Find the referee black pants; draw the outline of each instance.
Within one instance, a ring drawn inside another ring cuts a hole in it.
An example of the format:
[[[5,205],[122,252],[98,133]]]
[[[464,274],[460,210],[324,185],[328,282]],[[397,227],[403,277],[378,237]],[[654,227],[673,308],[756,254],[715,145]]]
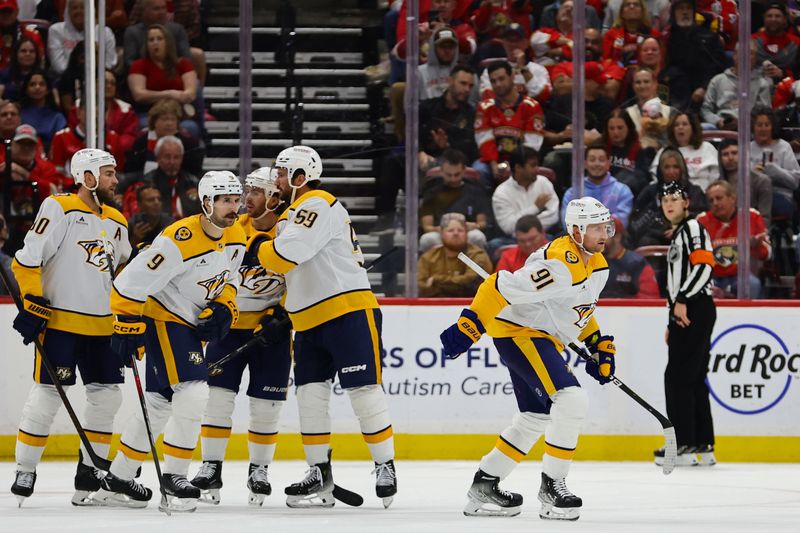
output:
[[[665,372],[665,392],[668,418],[674,423],[678,446],[686,445],[691,447],[714,444],[714,435],[708,388],[705,382],[710,358],[710,340],[716,317],[716,309],[712,297],[703,295],[691,300],[687,304],[688,317],[691,323],[686,327],[679,327],[670,313],[668,349],[668,362]]]

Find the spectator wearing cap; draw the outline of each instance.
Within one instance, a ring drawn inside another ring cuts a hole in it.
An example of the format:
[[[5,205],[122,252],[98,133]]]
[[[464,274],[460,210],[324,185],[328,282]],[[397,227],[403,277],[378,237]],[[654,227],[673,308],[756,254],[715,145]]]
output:
[[[550,96],[552,89],[547,69],[531,60],[526,32],[521,25],[512,22],[503,33],[502,44],[502,55],[505,56],[512,70],[513,80],[520,92],[540,102],[545,102]],[[482,100],[496,96],[490,78],[488,67],[483,72],[480,78],[480,95]],[[492,55],[486,57],[500,57]]]
[[[678,111],[664,102],[657,96],[658,84],[653,71],[645,67],[637,67],[633,79],[633,89],[635,96],[635,101],[625,108],[636,127],[643,147],[658,149],[667,144],[666,128],[669,120]]]
[[[652,23],[644,0],[623,0],[614,25],[605,33],[603,41],[603,58],[619,62],[625,66],[635,61],[638,47],[645,38],[650,37],[660,38],[661,34],[652,27]]]
[[[608,264],[609,270],[608,279],[601,294],[601,298],[659,298],[660,294],[655,272],[644,257],[632,250],[628,249],[624,246],[625,227],[620,219],[614,215],[615,235],[607,240],[603,254]]]
[[[420,297],[465,297],[473,295],[482,280],[475,272],[458,259],[459,253],[464,253],[488,272],[492,270],[492,265],[485,251],[480,247],[468,242],[467,234],[468,230],[465,216],[460,213],[447,213],[442,216],[440,235],[441,244],[426,251],[419,259],[417,272],[419,292]]]
[[[73,127],[68,127],[56,133],[51,144],[49,159],[56,167],[59,173],[65,176],[71,176],[69,165],[73,154],[82,149],[86,148],[86,119],[85,100],[81,98],[77,111],[78,123]],[[114,155],[118,168],[124,168],[124,154],[121,149],[118,135],[113,131],[105,130],[105,150]]]
[[[669,87],[669,103],[674,107],[685,110],[698,110],[703,101],[705,89],[713,76],[724,71],[730,65],[719,36],[704,25],[697,23],[695,15],[695,0],[674,0],[671,6],[671,23],[667,37],[667,51],[665,67],[662,78]]]
[[[556,22],[558,11],[562,4],[569,0],[557,0],[543,9],[539,26],[543,27],[554,28],[558,26]],[[598,13],[598,9],[602,9],[602,2],[590,0],[586,2],[585,15],[586,26],[592,28],[599,30],[601,29],[601,22]]]
[[[502,250],[499,260],[496,267],[495,271],[505,270],[510,272],[514,272],[522,268],[530,255],[535,251],[548,243],[546,236],[541,223],[535,214],[521,216],[517,221],[514,228],[515,244]]]
[[[131,245],[135,247],[141,244],[150,244],[161,231],[173,222],[173,217],[164,212],[161,193],[157,187],[150,183],[144,183],[135,189],[139,211],[129,218],[130,236]]]
[[[465,58],[470,56],[476,51],[477,41],[475,32],[468,19],[470,7],[470,2],[462,0],[420,0],[419,11],[420,15],[419,34],[419,43],[427,42],[431,34],[440,28],[446,26],[454,29],[458,37],[460,54]],[[391,54],[404,61],[405,55],[405,40],[406,36],[407,2],[403,2],[399,12],[396,28],[397,43]]]
[[[738,131],[738,111],[739,107],[738,84],[738,43],[733,57],[734,66],[715,76],[710,81],[706,91],[701,109],[703,122],[717,129]],[[764,77],[760,67],[756,62],[756,49],[757,45],[754,40],[750,40],[751,65],[750,78],[749,104],[748,114],[755,105],[769,106],[771,102],[772,83],[770,79]]]
[[[763,14],[765,27],[752,35],[757,44],[756,61],[762,66],[764,75],[768,76],[776,82],[785,76],[793,76],[800,47],[800,38],[790,32],[786,7],[783,2],[770,2]]]
[[[23,26],[18,20],[19,8],[16,0],[0,0],[0,68],[4,68],[9,65],[12,57],[14,47],[19,39],[23,37],[28,37],[32,39],[36,45],[40,57],[44,57],[45,51],[44,41],[35,25],[27,25]]]
[[[53,136],[67,125],[66,119],[56,105],[52,86],[46,74],[42,69],[37,68],[32,70],[25,79],[21,102],[21,118],[23,122],[34,127],[40,136],[46,150],[48,150]]]
[[[84,40],[84,0],[68,0],[65,9],[63,22],[52,24],[48,30],[47,51],[51,69],[56,76],[60,76],[66,69],[72,52],[77,43]],[[104,25],[104,33],[101,44],[105,47],[105,67],[112,70],[117,64],[116,44],[113,31],[108,27]]]
[[[51,194],[62,191],[72,185],[72,180],[60,175],[53,164],[37,154],[38,137],[35,128],[27,124],[22,124],[16,130],[11,147],[11,154],[12,162],[11,169],[12,181],[19,182],[34,182],[38,184],[39,201],[42,201]],[[14,197],[13,203],[17,204],[16,212],[26,211],[27,207],[20,210],[20,206],[24,205],[32,207],[33,199],[28,190],[20,190]],[[5,176],[6,163],[4,150],[0,150],[0,176]],[[30,213],[36,213],[35,208]]]
[[[445,26],[433,33],[429,41],[428,62],[418,67],[419,77],[419,101],[440,97],[448,87],[451,72],[459,63],[459,54],[457,37],[453,29]],[[473,87],[469,95],[472,105],[478,102],[478,91],[473,81]]]

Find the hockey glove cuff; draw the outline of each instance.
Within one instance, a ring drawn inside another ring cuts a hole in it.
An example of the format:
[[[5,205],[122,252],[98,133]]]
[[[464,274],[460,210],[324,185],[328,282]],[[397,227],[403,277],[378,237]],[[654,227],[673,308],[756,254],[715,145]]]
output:
[[[269,346],[280,344],[289,341],[292,329],[292,323],[286,311],[280,306],[273,306],[273,313],[266,315],[262,318],[261,322],[254,332],[257,335],[264,345]]]
[[[21,334],[25,345],[31,343],[45,329],[46,325],[52,314],[51,310],[49,307],[50,301],[42,296],[38,296],[27,294],[23,297],[22,308],[19,312],[13,323],[13,328]]]
[[[196,327],[197,334],[201,340],[210,342],[220,340],[229,332],[232,322],[234,316],[229,306],[219,302],[213,301],[206,308],[202,310],[198,317],[199,321]]]
[[[145,343],[145,337],[146,325],[141,316],[132,316],[118,315],[113,324],[113,333],[111,339],[111,349],[123,359],[123,363],[127,366],[131,366],[130,356],[135,355],[140,361],[144,354],[143,347]]]
[[[480,339],[485,330],[483,325],[475,312],[470,309],[464,309],[461,314],[457,322],[442,332],[440,337],[444,350],[445,356],[451,359],[455,359],[461,354],[466,351],[476,342]]]

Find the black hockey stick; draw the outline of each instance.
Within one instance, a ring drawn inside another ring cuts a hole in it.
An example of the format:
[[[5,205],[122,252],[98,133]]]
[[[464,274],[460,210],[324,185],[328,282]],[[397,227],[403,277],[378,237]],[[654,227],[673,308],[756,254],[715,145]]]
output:
[[[39,353],[41,360],[57,391],[74,426],[82,443],[88,454],[91,461],[98,470],[107,471],[109,470],[111,463],[108,459],[100,457],[94,450],[71,404],[52,364],[45,352],[38,336],[34,338],[35,346]],[[8,292],[11,296],[17,308],[22,311],[23,305],[19,295],[14,290],[8,274],[3,266],[0,264],[0,277]]]
[[[665,440],[665,455],[662,470],[665,475],[671,473],[675,467],[677,456],[677,442],[674,427],[670,420],[659,412],[621,381],[617,377],[612,376],[611,382],[654,416],[659,422],[664,430]],[[490,275],[480,266],[463,253],[460,253],[457,258],[485,280]],[[578,355],[586,361],[593,360],[591,356],[584,350],[573,343],[569,343],[569,347]]]
[[[167,501],[167,496],[154,438],[148,412],[146,405],[146,401],[137,365],[137,358],[135,353],[130,353],[130,363],[134,378],[138,397],[144,420],[154,464],[158,479],[160,491],[165,502]],[[101,236],[103,240],[103,246],[109,272],[113,283],[115,276],[113,261],[108,251],[108,244],[105,231],[101,231]],[[167,505],[158,508],[168,515],[172,515]]]

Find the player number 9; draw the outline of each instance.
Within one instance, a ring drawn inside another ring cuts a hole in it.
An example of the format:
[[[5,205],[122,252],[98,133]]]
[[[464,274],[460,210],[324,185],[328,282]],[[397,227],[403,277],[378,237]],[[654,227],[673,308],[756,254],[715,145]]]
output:
[[[147,263],[147,267],[152,270],[156,270],[164,261],[165,260],[164,256],[159,253],[154,256],[151,260],[151,261]]]

